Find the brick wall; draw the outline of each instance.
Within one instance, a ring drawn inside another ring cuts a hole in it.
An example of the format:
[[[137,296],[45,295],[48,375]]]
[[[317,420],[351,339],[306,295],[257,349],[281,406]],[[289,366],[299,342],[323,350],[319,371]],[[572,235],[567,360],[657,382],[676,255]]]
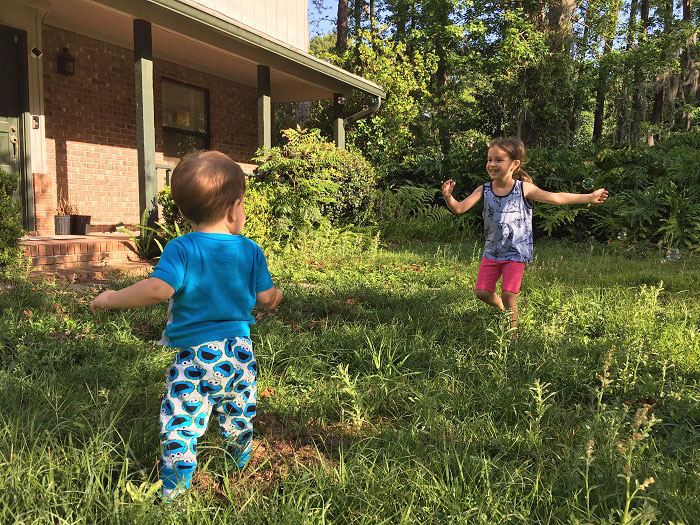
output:
[[[139,208],[133,52],[128,49],[56,28],[43,25],[44,94],[47,160],[47,174],[34,174],[37,229],[39,234],[52,234],[54,230],[53,220],[58,196],[64,195],[78,206],[80,213],[92,216],[92,230],[108,230],[118,223],[134,224],[139,222]],[[162,60],[156,59],[154,63],[155,126],[156,132],[156,163],[162,160],[161,87],[161,76],[209,89],[211,148],[223,151],[239,162],[249,162],[257,146],[257,112],[256,89]],[[75,76],[65,77],[56,72],[57,56],[66,46],[75,60]],[[159,187],[163,185],[164,174],[159,172]]]

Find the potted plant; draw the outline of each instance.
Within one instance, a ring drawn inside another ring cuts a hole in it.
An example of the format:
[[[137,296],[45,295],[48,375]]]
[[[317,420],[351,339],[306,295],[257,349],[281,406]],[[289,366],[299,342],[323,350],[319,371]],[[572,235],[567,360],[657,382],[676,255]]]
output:
[[[55,223],[55,235],[67,235],[71,234],[71,216],[77,212],[76,206],[64,196],[60,196],[57,201],[56,214],[54,217]]]
[[[80,215],[78,212],[77,207],[74,213],[71,217],[71,234],[76,235],[88,235],[90,232],[90,227],[91,215]]]

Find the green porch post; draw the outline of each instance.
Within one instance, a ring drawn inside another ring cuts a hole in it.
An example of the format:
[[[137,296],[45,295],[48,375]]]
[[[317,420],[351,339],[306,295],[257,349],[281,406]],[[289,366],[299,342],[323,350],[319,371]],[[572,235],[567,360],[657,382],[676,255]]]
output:
[[[271,138],[272,132],[271,96],[270,79],[270,67],[258,64],[257,69],[258,105],[258,147],[271,147],[272,142]]]
[[[133,24],[136,106],[136,131],[139,181],[139,201],[141,214],[148,210],[149,222],[155,222],[157,218],[157,182],[155,162],[154,94],[153,89],[153,67],[151,23],[141,19],[135,19]]]
[[[333,132],[335,145],[339,149],[345,149],[345,134],[343,114],[343,110],[345,102],[345,96],[341,93],[334,93],[333,98]]]

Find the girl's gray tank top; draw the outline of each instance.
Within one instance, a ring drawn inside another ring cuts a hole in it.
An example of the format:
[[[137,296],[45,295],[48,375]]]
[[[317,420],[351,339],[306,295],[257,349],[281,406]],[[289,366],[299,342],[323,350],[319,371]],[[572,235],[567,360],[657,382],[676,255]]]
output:
[[[507,195],[499,196],[492,192],[491,182],[483,183],[483,214],[485,238],[484,258],[495,260],[509,260],[523,262],[531,262],[533,257],[532,212],[532,205],[524,198],[522,181],[516,180],[512,190]]]

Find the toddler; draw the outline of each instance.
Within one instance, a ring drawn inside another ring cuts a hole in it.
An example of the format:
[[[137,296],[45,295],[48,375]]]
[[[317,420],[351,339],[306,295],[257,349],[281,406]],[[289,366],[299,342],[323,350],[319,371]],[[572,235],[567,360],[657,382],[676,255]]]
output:
[[[240,166],[222,152],[202,151],[185,156],[173,171],[171,183],[172,196],[183,215],[192,225],[193,231],[169,242],[151,276],[121,290],[108,290],[97,296],[90,304],[91,310],[142,307],[170,299],[168,319],[161,344],[179,349],[168,372],[160,419],[160,438],[162,446],[161,473],[163,497],[172,498],[189,487],[196,466],[197,440],[205,432],[212,410],[218,420],[228,459],[242,469],[249,460],[253,433],[252,419],[256,412],[256,386],[257,364],[250,337],[250,325],[255,322],[251,312],[255,306],[274,309],[282,299],[282,292],[274,287],[263,252],[256,243],[241,235],[246,219],[244,210],[245,178]]]

